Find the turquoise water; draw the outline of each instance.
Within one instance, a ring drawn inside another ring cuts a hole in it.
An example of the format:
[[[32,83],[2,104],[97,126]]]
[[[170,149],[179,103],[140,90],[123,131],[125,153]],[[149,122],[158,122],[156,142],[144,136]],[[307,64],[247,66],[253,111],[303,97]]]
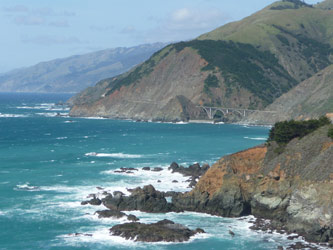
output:
[[[248,229],[250,217],[235,219],[224,218],[195,213],[148,214],[136,211],[131,213],[138,216],[142,222],[154,222],[166,218],[193,228],[201,227],[208,233],[192,239],[189,243],[175,244],[146,244],[123,240],[108,234],[108,229],[113,225],[124,222],[125,220],[99,219],[93,213],[102,207],[81,206],[80,202],[90,193],[102,192],[95,187],[101,187],[109,191],[121,190],[125,192],[128,188],[152,184],[159,190],[188,191],[186,179],[180,175],[170,173],[166,168],[174,161],[187,165],[195,162],[211,164],[222,156],[262,143],[268,135],[268,128],[235,125],[138,123],[130,121],[119,121],[104,119],[67,118],[68,109],[56,103],[69,99],[70,95],[22,94],[0,94],[0,249],[106,249],[146,248],[151,249],[275,249],[279,245],[286,245],[286,236],[253,232]],[[112,172],[121,167],[135,167],[140,168],[145,166],[165,168],[160,172],[139,171],[132,175],[118,174]],[[74,233],[90,233],[94,236],[73,236]],[[229,229],[236,233],[235,237],[229,236]],[[171,183],[176,179],[180,183]],[[64,116],[57,117],[57,112]]]

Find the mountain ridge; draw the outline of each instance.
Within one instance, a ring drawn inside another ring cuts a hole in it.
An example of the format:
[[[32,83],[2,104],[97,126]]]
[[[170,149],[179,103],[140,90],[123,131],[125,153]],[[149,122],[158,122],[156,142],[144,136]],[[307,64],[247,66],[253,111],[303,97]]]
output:
[[[168,111],[163,107],[177,96],[183,96],[195,105],[218,106],[225,106],[235,108],[262,109],[272,103],[279,97],[297,85],[333,63],[333,11],[305,5],[300,1],[277,1],[260,11],[240,21],[225,25],[201,36],[191,41],[171,44],[157,52],[149,59],[131,71],[113,78],[106,79],[98,83],[95,90],[91,88],[82,92],[71,100],[73,107],[70,113],[73,116],[102,116],[116,118],[127,118],[149,120],[165,120],[160,115],[160,110]],[[180,112],[175,120],[182,120],[185,115]],[[287,3],[289,8],[284,7]]]
[[[114,76],[125,72],[134,66],[149,58],[155,52],[166,45],[163,43],[156,43],[154,44],[146,44],[128,48],[124,47],[120,47],[112,49],[107,49],[80,55],[74,55],[72,56],[39,63],[33,66],[13,70],[0,75],[0,92],[67,92],[76,93],[104,78]]]

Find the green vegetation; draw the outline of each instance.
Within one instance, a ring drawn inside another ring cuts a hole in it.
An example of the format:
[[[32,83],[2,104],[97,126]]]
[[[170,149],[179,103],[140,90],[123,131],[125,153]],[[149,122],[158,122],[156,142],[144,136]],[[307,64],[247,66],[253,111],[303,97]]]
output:
[[[112,94],[115,90],[119,90],[122,86],[127,86],[136,82],[140,80],[144,77],[149,75],[153,70],[155,65],[156,65],[170,53],[172,49],[172,45],[170,45],[156,52],[146,61],[140,65],[136,67],[133,71],[131,71],[127,74],[118,76],[110,79],[106,79],[111,83],[109,85],[110,89],[106,95]]]
[[[300,138],[312,132],[325,125],[331,124],[330,120],[325,116],[324,116],[318,119],[314,119],[306,121],[293,121],[295,120],[280,122],[276,123],[272,129],[270,130],[269,135],[268,142],[272,141],[276,141],[280,146],[284,146],[285,145],[293,139],[296,138]]]
[[[333,138],[333,126],[331,126],[328,131],[328,138],[329,136],[332,140]]]
[[[333,2],[331,1],[323,1],[319,3],[314,6],[316,8],[322,9],[325,10],[333,10]]]
[[[326,67],[331,64],[330,56],[333,52],[333,50],[329,44],[322,43],[314,39],[305,36],[301,34],[295,34],[291,32],[283,27],[276,25],[272,26],[280,31],[285,35],[291,37],[297,41],[296,45],[298,50],[300,51],[302,55],[306,58],[308,65],[310,65],[313,71],[316,72]],[[284,36],[279,34],[275,36],[284,44],[289,46],[289,40]]]
[[[219,69],[226,82],[227,88],[232,86],[236,87],[239,86],[247,89],[262,100],[264,105],[266,105],[273,102],[273,100],[290,89],[297,84],[296,80],[291,77],[282,67],[275,56],[271,53],[267,51],[262,51],[249,44],[237,43],[230,41],[198,40],[194,40],[189,42],[181,42],[174,45],[175,49],[179,52],[186,47],[190,47],[198,51],[198,52],[209,64],[201,70],[214,70],[215,68]]]
[[[204,84],[204,90],[207,94],[208,93],[210,92],[209,88],[214,87],[219,87],[219,81],[217,77],[215,75],[209,74],[207,78],[205,79]]]
[[[290,44],[287,38],[284,36],[280,34],[277,34],[276,36],[284,45],[289,46],[290,46]]]
[[[313,6],[305,3],[305,2],[298,0],[285,0],[281,1],[286,3],[287,4],[275,6],[271,7],[271,10],[276,10],[293,9],[298,9],[302,7],[311,7]]]

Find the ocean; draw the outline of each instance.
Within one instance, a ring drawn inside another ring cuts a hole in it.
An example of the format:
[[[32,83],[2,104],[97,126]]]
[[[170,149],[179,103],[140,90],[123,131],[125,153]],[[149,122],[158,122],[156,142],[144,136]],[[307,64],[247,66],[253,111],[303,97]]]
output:
[[[225,218],[192,212],[159,214],[152,214],[135,211],[130,213],[135,215],[143,222],[156,222],[162,219],[169,219],[193,229],[200,227],[208,233],[196,236],[186,243],[160,243],[152,244],[135,242],[109,235],[109,228],[127,220],[98,219],[94,212],[103,208],[88,205],[83,207],[80,203],[90,194],[100,192],[97,187],[110,191],[120,190],[128,193],[126,189],[151,184],[160,191],[190,191],[186,178],[179,174],[172,174],[167,168],[174,161],[185,166],[196,162],[212,164],[221,157],[265,142],[270,128],[240,125],[220,124],[190,124],[140,123],[132,121],[90,118],[68,118],[69,109],[60,103],[66,101],[71,95],[57,94],[18,94],[0,93],[0,249],[227,249],[275,249],[279,246],[291,243],[285,235],[261,233],[249,229],[251,216],[240,218]],[[122,167],[132,167],[140,169],[133,174],[117,173],[113,172]],[[142,171],[141,167],[163,167],[162,172]],[[92,236],[83,235],[75,236],[75,233],[92,234]],[[234,237],[229,234],[229,229],[235,233]]]

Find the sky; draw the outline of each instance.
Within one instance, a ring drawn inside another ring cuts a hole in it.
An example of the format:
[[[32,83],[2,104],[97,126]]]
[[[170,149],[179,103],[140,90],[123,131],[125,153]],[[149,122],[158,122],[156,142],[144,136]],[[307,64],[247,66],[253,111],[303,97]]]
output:
[[[3,34],[0,40],[0,73],[14,69],[33,65],[40,62],[110,48],[135,46],[141,44],[159,42],[172,42],[192,39],[202,34],[229,22],[239,20],[271,4],[275,0],[142,0],[0,0],[0,27]],[[310,5],[319,1],[306,0]]]

